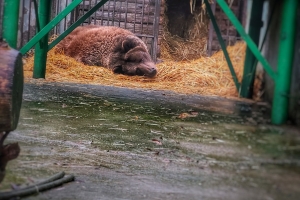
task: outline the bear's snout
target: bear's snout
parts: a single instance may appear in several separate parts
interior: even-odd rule
[[[157,73],[157,69],[154,63],[150,62],[145,62],[147,63],[140,63],[136,68],[136,75],[143,76],[145,76],[151,78],[155,76],[156,76]]]
[[[139,68],[137,68],[136,71],[136,75],[150,77],[150,78],[154,77],[157,73],[157,72],[156,68],[153,68],[149,69],[145,74],[145,71],[143,71]]]
[[[150,77],[150,78],[155,76],[157,73],[157,69],[155,68],[151,68],[149,71],[148,77]]]

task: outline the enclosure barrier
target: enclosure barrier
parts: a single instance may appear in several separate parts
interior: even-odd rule
[[[256,59],[260,62],[265,70],[275,83],[275,89],[272,108],[272,124],[283,124],[287,119],[288,114],[289,96],[292,64],[293,60],[293,48],[295,37],[295,25],[298,0],[284,0],[280,43],[277,72],[273,70],[267,61],[262,55],[257,47],[260,28],[260,24],[256,27],[250,27],[249,36],[245,31],[243,27],[235,15],[231,10],[225,0],[216,0],[219,5],[246,43],[247,45],[246,59],[244,67],[244,74],[242,82],[239,84],[223,40],[220,36],[220,31],[217,25],[209,4],[208,0],[204,0],[209,15],[212,21],[214,28],[217,33],[219,41],[227,61],[234,81],[237,89],[242,97],[247,97],[251,96],[249,91],[253,84],[255,69],[255,65]],[[40,0],[38,18],[41,30],[25,45],[19,50],[23,55],[36,45],[36,49],[34,73],[34,78],[44,78],[46,65],[47,52],[90,16],[109,0],[103,0],[98,3],[72,25],[56,39],[52,43],[48,45],[46,38],[48,33],[78,5],[84,0],[74,0],[60,13],[49,23],[49,16],[51,0]],[[3,28],[4,26],[3,35],[11,46],[16,46],[18,13],[19,0],[5,0],[4,7]],[[251,17],[261,18],[262,0],[253,0],[253,4]]]
[[[291,73],[293,61],[293,55],[295,35],[296,14],[298,5],[298,0],[284,0],[284,2],[281,26],[281,35],[280,39],[277,72],[274,72],[268,62],[262,55],[259,50],[256,43],[258,43],[255,37],[255,43],[245,31],[243,27],[229,7],[225,0],[216,0],[219,5],[246,43],[248,49],[246,58],[249,63],[245,63],[244,76],[242,82],[242,87],[236,83],[237,88],[240,93],[246,96],[250,93],[248,91],[253,83],[252,78],[253,74],[249,76],[249,73],[256,73],[253,69],[254,60],[250,56],[254,55],[257,60],[261,62],[262,66],[275,83],[275,87],[272,106],[272,124],[281,124],[286,122],[288,115],[289,97],[291,77]],[[214,16],[212,14],[208,0],[204,0],[205,3],[212,21],[214,20]],[[263,5],[258,5],[258,0],[253,0],[255,6],[251,9],[255,9]],[[260,15],[259,11],[253,11],[252,14]],[[257,37],[257,30],[254,30],[253,36]],[[227,53],[225,48],[222,47],[225,57]],[[232,67],[231,62],[229,60],[228,64],[231,69]],[[221,44],[223,40],[221,37],[219,40]],[[217,32],[217,25],[214,27]],[[236,75],[233,72],[233,77]],[[251,51],[251,55],[249,49]]]
[[[241,81],[240,96],[243,97],[248,98],[252,98],[253,94],[253,88],[256,71],[257,60],[250,48],[247,47],[246,51],[246,55],[244,63],[244,68],[242,82]],[[249,25],[249,29],[248,33],[251,38],[256,45],[257,46],[259,46],[259,41],[261,32],[260,31],[263,25],[262,19],[263,7],[265,1],[261,0],[253,0],[252,3]],[[267,30],[266,33],[268,32]],[[262,45],[263,47],[263,42]]]

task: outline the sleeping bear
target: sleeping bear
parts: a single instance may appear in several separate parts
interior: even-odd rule
[[[149,77],[154,77],[157,73],[157,69],[148,52],[147,47],[143,41],[131,32],[118,27],[108,26],[103,26],[90,25],[86,26],[82,26],[78,27],[73,31],[64,39],[58,44],[56,50],[64,52],[64,54],[74,58],[78,61],[88,65],[102,66],[110,69],[115,73],[130,75],[137,75]]]

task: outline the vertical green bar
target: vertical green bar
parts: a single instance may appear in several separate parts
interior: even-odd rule
[[[278,70],[277,68],[278,74],[277,79],[275,79],[275,88],[272,107],[272,124],[281,124],[286,122],[288,115],[289,97],[290,93],[291,75],[293,62],[294,48],[295,35],[296,17],[297,12],[298,0],[283,0],[283,10],[281,20],[281,26],[280,39],[278,59]]]
[[[3,22],[2,27],[3,33],[3,37],[6,41],[11,47],[16,49],[17,47],[18,30],[18,26],[19,10],[20,0],[5,0],[4,3]]]
[[[257,59],[249,48],[250,47],[247,47],[245,60],[244,67],[243,79],[242,80],[241,87],[240,96],[246,98],[251,98],[253,93],[253,87],[256,68],[255,64]],[[263,7],[264,1],[260,0],[253,0],[252,3],[251,13],[249,26],[249,30],[248,34],[256,45],[258,46],[259,42],[260,35],[260,31],[262,26],[262,17]]]
[[[45,78],[46,69],[46,65],[48,48],[48,33],[36,44],[35,48],[34,63],[33,78]],[[41,29],[45,27],[49,22],[50,20],[51,4],[52,0],[40,0],[39,2],[38,19],[39,17],[40,27]]]

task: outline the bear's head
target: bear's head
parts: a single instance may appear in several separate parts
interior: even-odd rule
[[[155,65],[150,55],[147,50],[145,45],[142,40],[141,40],[135,36],[129,36],[122,40],[120,43],[118,50],[114,55],[112,59],[115,60],[114,64],[112,68],[113,72],[128,75],[136,75],[149,77],[153,77],[157,74],[157,70]]]

